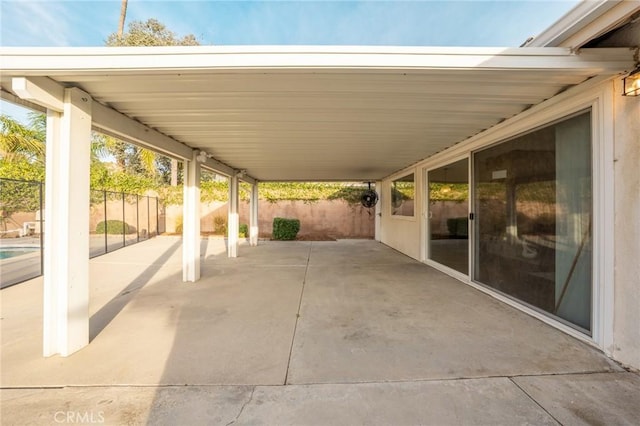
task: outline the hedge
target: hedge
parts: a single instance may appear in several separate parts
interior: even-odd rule
[[[458,217],[456,218],[448,218],[446,223],[447,223],[448,232],[451,237],[462,238],[468,238],[468,221],[467,217]]]
[[[135,232],[128,224],[122,221],[118,220],[108,220],[99,222],[96,227],[96,233],[101,234],[105,234],[105,226],[108,234],[127,234]]]
[[[289,219],[276,217],[273,221],[273,240],[294,240],[296,237],[300,229],[300,221],[297,219]]]

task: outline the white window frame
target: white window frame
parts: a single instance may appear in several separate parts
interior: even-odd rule
[[[419,198],[417,194],[419,187],[417,179],[417,171],[413,169],[397,175],[389,180],[389,198],[387,207],[389,208],[390,217],[394,219],[403,220],[415,221],[419,205],[418,204]],[[392,192],[394,187],[393,185],[395,181],[398,181],[413,174],[414,196],[414,202],[413,215],[408,215],[394,214],[392,202],[393,196]]]

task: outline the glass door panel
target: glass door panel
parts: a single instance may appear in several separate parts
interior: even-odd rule
[[[468,168],[468,158],[428,172],[429,224],[429,259],[451,268],[464,274],[468,274],[469,245],[468,199],[469,195]]]
[[[590,113],[587,112],[478,152],[474,156],[474,198],[475,228],[474,279],[542,310],[588,332],[591,330],[592,278],[592,210],[591,127]]]

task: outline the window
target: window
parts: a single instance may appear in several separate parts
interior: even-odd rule
[[[396,180],[392,181],[391,194],[391,207],[392,215],[399,216],[405,216],[414,217],[415,181],[414,174],[412,173]]]
[[[497,290],[527,303],[578,328],[587,333],[591,332],[592,280],[592,178],[591,113],[585,112],[475,153],[474,158],[475,260],[474,279]]]

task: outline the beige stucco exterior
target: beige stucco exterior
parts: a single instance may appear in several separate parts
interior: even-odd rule
[[[612,350],[614,358],[627,365],[640,369],[640,259],[638,255],[640,249],[640,97],[623,97],[618,95],[622,92],[621,80],[615,82],[615,94],[614,98],[615,116],[615,226],[615,270],[614,345]]]

